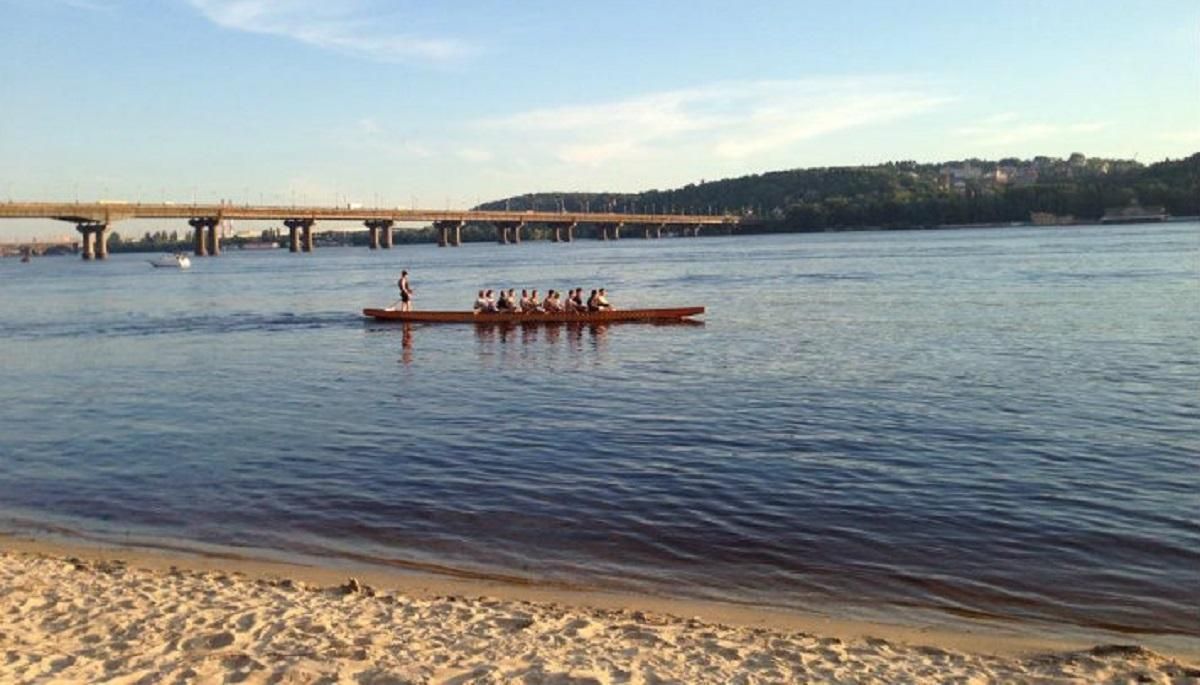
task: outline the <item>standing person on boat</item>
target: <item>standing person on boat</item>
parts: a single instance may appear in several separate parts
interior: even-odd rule
[[[400,311],[411,311],[411,305],[413,292],[410,286],[408,278],[408,272],[403,269],[397,284],[400,291],[400,298],[401,302]]]

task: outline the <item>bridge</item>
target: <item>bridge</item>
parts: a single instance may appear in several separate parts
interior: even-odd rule
[[[42,239],[10,242],[0,242],[0,257],[7,257],[19,255],[26,258],[33,256],[40,256],[50,252],[77,252],[81,246],[79,240],[68,237]]]
[[[289,229],[289,247],[292,252],[311,252],[314,248],[314,227],[317,222],[363,222],[370,234],[370,249],[392,248],[394,225],[403,222],[433,223],[439,246],[461,246],[461,228],[467,224],[492,224],[496,230],[498,244],[520,244],[523,229],[529,225],[543,225],[553,228],[553,242],[571,242],[579,225],[595,225],[597,238],[604,240],[619,240],[622,229],[641,228],[645,238],[660,238],[665,230],[676,229],[681,235],[698,236],[703,227],[737,227],[739,220],[731,215],[708,215],[466,210],[439,210],[388,208],[238,205],[225,203],[213,204],[137,203],[103,201],[94,203],[10,202],[0,204],[0,219],[51,219],[74,223],[82,238],[82,257],[86,260],[107,258],[109,230],[115,222],[134,219],[185,219],[194,231],[194,251],[197,256],[220,255],[219,227],[225,220],[257,220],[280,221]]]

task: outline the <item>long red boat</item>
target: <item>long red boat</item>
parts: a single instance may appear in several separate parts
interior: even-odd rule
[[[595,312],[531,312],[521,313],[507,312],[497,313],[462,311],[401,311],[389,309],[368,308],[363,310],[364,316],[381,321],[436,323],[465,323],[486,324],[509,323],[600,323],[637,321],[646,322],[662,322],[685,321],[690,317],[705,313],[705,307],[683,307],[678,308],[610,310]]]

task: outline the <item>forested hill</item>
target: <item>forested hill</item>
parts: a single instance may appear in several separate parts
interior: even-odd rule
[[[891,228],[1031,221],[1090,221],[1099,219],[1107,209],[1125,207],[1138,202],[1145,207],[1162,206],[1171,215],[1200,215],[1200,152],[1181,160],[1144,165],[1134,161],[1089,158],[1077,153],[1066,159],[1045,157],[991,161],[974,159],[938,164],[898,162],[866,167],[835,167],[789,170],[700,183],[669,190],[652,190],[635,194],[554,192],[525,195],[480,205],[489,209],[694,213],[728,213],[762,219],[763,231],[792,231],[878,227]]]

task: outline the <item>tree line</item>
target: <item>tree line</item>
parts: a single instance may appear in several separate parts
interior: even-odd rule
[[[1200,216],[1200,152],[1183,159],[1144,165],[1134,161],[1087,158],[1077,153],[1066,160],[1044,156],[1026,160],[1011,158],[993,161],[974,159],[927,165],[910,161],[858,167],[829,167],[779,171],[687,185],[680,188],[632,193],[535,193],[487,203],[480,209],[584,212],[730,214],[751,219],[762,231],[804,231],[865,228],[915,228],[965,224],[1028,222],[1033,214],[1042,213],[1082,221],[1098,221],[1107,210],[1137,204],[1163,207],[1170,215]]]
[[[1009,158],[994,160],[971,159],[932,164],[904,161],[872,166],[795,169],[689,184],[679,188],[631,193],[535,192],[482,204],[476,209],[491,210],[686,214],[729,214],[746,220],[743,231],[784,232],[886,228],[923,228],[956,225],[1028,222],[1035,213],[1083,222],[1099,220],[1107,210],[1135,204],[1162,207],[1173,216],[1200,216],[1200,154],[1146,165],[1130,160],[1089,158],[1077,153],[1066,159],[1041,156],[1028,160]],[[166,251],[191,249],[192,233],[159,230],[131,239],[114,232],[108,245],[112,251]],[[436,240],[436,230],[430,228],[395,231],[396,243],[421,243]],[[467,225],[461,235],[468,242],[496,240],[495,229],[489,225]],[[327,233],[342,244],[366,245],[366,232]],[[553,229],[529,225],[522,234],[527,239],[547,239]],[[281,242],[282,234],[278,228],[264,230],[259,240]],[[578,236],[590,236],[592,229],[581,225]],[[230,248],[246,238],[226,239]]]

